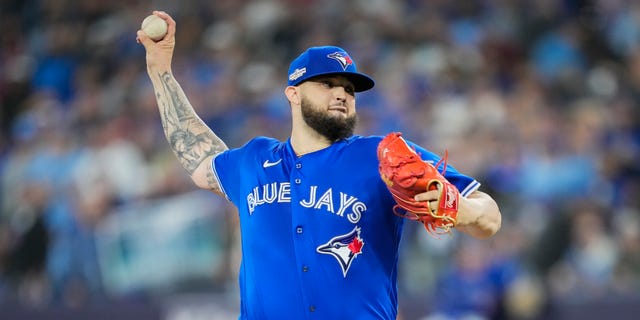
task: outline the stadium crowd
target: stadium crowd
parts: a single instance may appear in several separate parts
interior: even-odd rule
[[[395,130],[437,153],[449,152],[449,161],[461,171],[478,178],[502,207],[503,228],[491,241],[476,242],[459,235],[434,240],[416,223],[407,223],[399,283],[401,308],[419,309],[418,315],[427,319],[454,319],[468,314],[486,318],[531,318],[552,313],[557,302],[588,304],[605,299],[626,299],[640,296],[640,14],[640,3],[618,0],[485,0],[481,1],[407,0],[232,0],[198,1],[5,0],[0,3],[0,304],[17,303],[34,308],[55,305],[75,307],[111,299],[127,299],[127,294],[106,291],[93,232],[118,208],[154,199],[166,199],[195,190],[165,142],[151,85],[146,74],[143,48],[134,40],[141,21],[153,8],[168,11],[178,23],[173,71],[197,112],[230,147],[240,146],[256,134],[287,139],[289,115],[283,93],[289,61],[309,45],[341,45],[354,56],[360,69],[376,79],[376,89],[358,95],[359,134],[384,134]],[[229,253],[229,266],[208,280],[214,289],[235,283],[234,255]],[[228,250],[234,250],[234,236],[223,235]],[[204,210],[233,211],[224,203]],[[231,233],[234,220],[223,220]],[[153,294],[137,287],[136,295]],[[184,290],[178,283],[171,290]]]

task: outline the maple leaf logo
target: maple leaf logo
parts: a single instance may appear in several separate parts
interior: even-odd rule
[[[358,238],[354,238],[352,242],[348,245],[348,247],[351,251],[352,254],[357,254],[361,253],[361,249],[364,243]]]

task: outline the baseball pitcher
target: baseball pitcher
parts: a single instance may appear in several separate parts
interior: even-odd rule
[[[414,220],[423,224],[428,232],[443,233],[457,230],[481,239],[490,237],[500,229],[501,217],[497,204],[488,194],[479,191],[479,181],[458,171],[437,155],[407,140],[399,133],[366,137],[352,134],[356,123],[356,93],[374,88],[374,80],[357,70],[355,61],[344,49],[333,46],[313,47],[303,52],[291,62],[284,94],[288,100],[292,118],[292,130],[289,139],[282,141],[267,137],[255,137],[240,148],[231,149],[197,116],[180,86],[172,74],[171,63],[175,41],[176,22],[164,12],[153,12],[168,23],[168,32],[160,41],[153,41],[139,30],[136,39],[145,47],[147,68],[156,96],[164,131],[170,147],[198,187],[210,190],[226,198],[238,208],[241,233],[242,260],[239,273],[241,302],[240,319],[397,319],[397,280],[399,243],[405,221]]]

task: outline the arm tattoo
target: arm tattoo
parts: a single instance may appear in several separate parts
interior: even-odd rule
[[[217,179],[215,176],[213,172],[212,164],[211,161],[208,165],[208,169],[206,175],[207,185],[211,191],[217,192],[221,192],[221,189]]]
[[[197,115],[177,82],[169,72],[158,74],[161,86],[156,92],[163,127],[165,135],[173,152],[190,175],[200,166],[203,161],[209,157],[225,151],[227,147],[221,139],[215,135]],[[207,175],[207,181],[212,189],[219,188],[216,180],[212,173]]]

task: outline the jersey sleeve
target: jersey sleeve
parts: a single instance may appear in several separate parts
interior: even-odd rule
[[[257,159],[264,145],[271,142],[269,139],[262,137],[256,137],[241,147],[227,150],[219,154],[212,159],[212,169],[215,176],[225,197],[233,203],[238,203],[241,196],[240,193],[242,186],[242,182],[251,180],[251,176],[255,175]]]
[[[461,196],[466,197],[475,191],[480,187],[480,183],[474,178],[461,173],[453,166],[449,164],[447,164],[446,170],[443,175],[451,183],[456,186],[459,191]],[[411,142],[407,142],[414,147],[424,161],[429,161],[434,165],[442,158],[434,153],[425,149],[417,144]],[[444,164],[440,164],[437,171],[442,172]]]
[[[241,149],[229,149],[215,156],[212,160],[212,167],[213,173],[217,180],[219,184],[221,190],[224,195],[229,201],[234,202],[234,199],[232,199],[233,191],[236,187],[231,178],[230,177],[234,174],[226,168],[230,168],[230,164],[237,163],[237,159],[241,158],[242,154]]]

